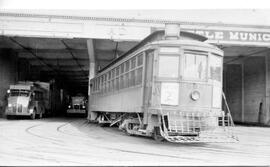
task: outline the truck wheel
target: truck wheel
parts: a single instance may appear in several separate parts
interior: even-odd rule
[[[36,116],[36,109],[34,109],[33,113],[31,115],[31,119],[34,120]]]
[[[39,117],[41,120],[43,116],[42,112],[40,112]]]
[[[6,117],[8,120],[12,119],[12,116],[10,115],[6,115]]]

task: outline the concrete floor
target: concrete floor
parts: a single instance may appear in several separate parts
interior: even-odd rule
[[[236,143],[194,144],[177,144],[165,142],[158,143],[150,138],[128,136],[116,128],[104,128],[94,124],[88,124],[85,119],[77,118],[61,118],[47,119],[38,120],[18,119],[12,120],[0,119],[0,166],[11,165],[105,165],[270,165],[270,128],[237,126],[236,129],[240,142]]]

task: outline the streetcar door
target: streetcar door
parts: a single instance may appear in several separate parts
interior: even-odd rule
[[[144,90],[143,105],[144,107],[148,107],[149,106],[151,101],[152,87],[153,70],[154,51],[148,51],[150,52],[146,52],[145,60],[145,64],[144,81]]]

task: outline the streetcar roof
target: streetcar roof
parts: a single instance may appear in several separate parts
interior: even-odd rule
[[[157,41],[150,43],[153,45],[157,44],[160,45],[174,45],[189,46],[198,46],[208,48],[214,49],[220,51],[218,52],[222,51],[222,50],[215,46],[208,43],[202,42],[191,40],[159,40],[161,41]]]
[[[217,48],[207,43],[203,43],[208,39],[206,37],[196,34],[184,31],[181,31],[180,34],[180,39],[176,40],[164,40],[165,31],[164,30],[160,30],[154,32],[148,36],[139,43],[122,55],[114,60],[102,69],[98,71],[101,72],[105,70],[117,62],[121,60],[130,54],[136,51],[149,43],[153,43],[159,44],[156,42],[163,43],[161,42],[169,44],[170,43],[175,43],[176,41],[182,44],[188,45],[189,43],[195,45],[193,44],[203,45],[208,47]]]

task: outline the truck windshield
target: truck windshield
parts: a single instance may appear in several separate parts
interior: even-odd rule
[[[11,89],[10,92],[10,96],[23,96],[28,97],[30,94],[29,90],[23,90],[15,89]]]

